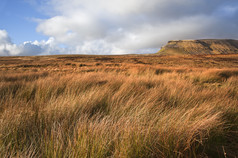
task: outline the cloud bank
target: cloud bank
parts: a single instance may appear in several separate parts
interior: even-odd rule
[[[56,54],[63,53],[63,49],[59,48],[55,42],[54,38],[52,37],[45,41],[44,40],[39,42],[40,41],[27,41],[19,45],[12,43],[11,39],[8,35],[7,31],[5,30],[0,30],[0,56],[12,56],[35,55],[39,55]]]
[[[129,0],[125,1],[121,0],[50,0],[45,3],[38,2],[41,9],[50,17],[47,19],[38,19],[38,26],[36,29],[38,32],[50,37],[48,41],[34,42],[27,42],[19,46],[13,45],[8,37],[0,34],[1,42],[6,41],[1,46],[0,50],[6,54],[13,55],[9,52],[20,48],[19,54],[31,54],[31,48],[34,48],[33,54],[71,53],[86,54],[117,54],[140,53],[152,53],[157,52],[159,48],[169,40],[186,39],[215,38],[238,38],[238,3],[234,0],[169,0]],[[58,47],[63,44],[65,47]],[[4,44],[5,49],[1,48]]]

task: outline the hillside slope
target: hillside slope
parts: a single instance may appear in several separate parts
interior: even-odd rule
[[[224,39],[204,39],[202,40],[177,40],[169,41],[167,45],[163,46],[159,52],[157,53],[162,54],[167,54],[171,55],[176,54],[192,54],[196,55],[211,54],[238,54],[238,40]]]

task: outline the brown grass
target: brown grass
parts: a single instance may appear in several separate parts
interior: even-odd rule
[[[238,54],[229,56],[198,56],[170,57],[148,56],[60,56],[38,57],[0,57],[0,157],[207,157],[237,157],[238,135]],[[208,63],[212,61],[216,62],[215,65]],[[202,60],[202,63],[194,62]]]

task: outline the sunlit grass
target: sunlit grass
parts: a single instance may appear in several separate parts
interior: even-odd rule
[[[224,157],[224,152],[229,156],[237,156],[238,136],[237,130],[238,126],[238,70],[234,68],[226,68],[222,69],[212,68],[208,69],[202,68],[178,68],[128,64],[114,65],[108,70],[110,66],[90,64],[94,66],[78,66],[72,71],[72,63],[65,65],[58,65],[52,68],[70,66],[66,71],[62,70],[55,72],[38,69],[33,71],[31,67],[24,71],[10,70],[1,72],[0,81],[0,157],[207,157]],[[81,71],[81,69],[87,70],[94,69],[94,71]]]

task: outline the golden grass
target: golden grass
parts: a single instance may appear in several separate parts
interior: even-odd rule
[[[52,57],[22,57],[18,59],[4,58],[0,62],[0,157],[207,157],[223,157],[225,153],[229,157],[237,157],[238,135],[238,72],[236,61],[231,62],[223,60],[219,61],[217,56],[194,57],[190,59],[178,57],[165,57],[103,56],[54,56]],[[200,58],[208,58],[213,61],[217,60],[217,67],[196,65],[192,64]],[[189,62],[178,67],[175,58]],[[167,62],[161,65],[157,65],[157,60]],[[229,56],[222,56],[222,58],[229,58]]]

